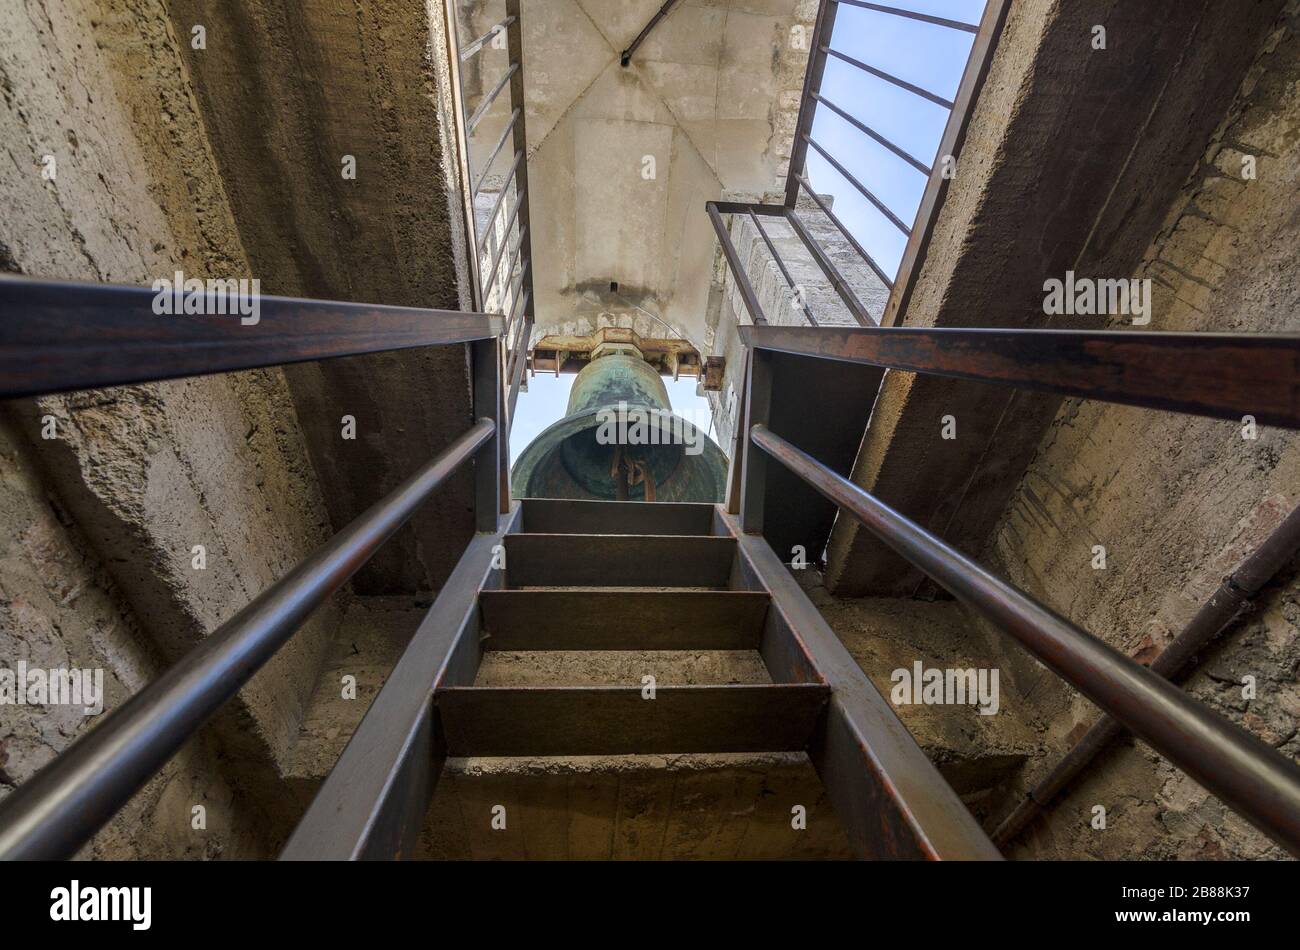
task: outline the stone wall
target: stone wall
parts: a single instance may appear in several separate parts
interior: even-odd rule
[[[1007,3],[1006,21],[973,108],[955,168],[914,275],[904,313],[888,313],[885,323],[934,328],[1096,329],[1098,317],[1048,315],[1043,308],[1043,280],[1073,272],[1101,279],[1132,275],[1158,232],[1189,171],[1197,164],[1284,5],[1283,1],[1193,4],[1172,0],[1117,3],[1112,0]],[[854,482],[961,550],[975,551],[986,541],[1061,403],[1060,397],[932,374],[887,373],[853,468]],[[849,518],[838,521],[827,553],[827,585],[840,596],[911,595],[923,577]],[[1106,27],[1106,49],[1092,48],[1093,26]],[[957,422],[956,438],[941,437],[947,415]]]
[[[985,560],[1063,614],[1142,662],[1148,662],[1179,632],[1219,583],[1300,501],[1300,440],[1291,432],[1260,426],[1253,439],[1242,423],[1070,400],[1059,411],[988,544]],[[1296,274],[1297,171],[1300,167],[1300,27],[1293,2],[1259,54],[1233,106],[1191,174],[1137,276],[1153,280],[1153,331],[1300,331],[1300,280]],[[1017,843],[1012,855],[1029,858],[1280,858],[1284,852],[1146,746],[1130,737],[1102,756]],[[1255,611],[1201,657],[1185,688],[1194,696],[1293,758],[1300,755],[1300,581],[1293,563],[1259,599]],[[1043,759],[1023,777],[1032,782],[1076,740],[1097,715],[1095,708],[1014,648],[1002,648],[1019,691],[1048,725]],[[1106,808],[1106,830],[1091,826],[1096,804]],[[1095,546],[1105,547],[1105,569],[1094,569]],[[1243,677],[1255,677],[1255,697],[1243,696]]]
[[[266,293],[451,310],[460,308],[468,263],[450,128],[441,4],[380,0],[363,4],[290,0],[167,0],[175,34],[187,37],[197,24],[207,30],[206,49],[182,46],[183,59],[250,266]],[[343,527],[472,425],[467,351],[465,346],[423,348],[289,366],[283,370],[333,526]],[[355,588],[365,594],[405,594],[439,589],[473,532],[471,473],[461,469],[357,575]],[[340,438],[343,416],[356,419],[356,439]]]
[[[157,649],[113,577],[62,508],[41,487],[42,479],[25,440],[8,423],[0,424],[0,524],[4,525],[0,552],[0,663],[12,671],[20,660],[36,668],[103,670],[103,710],[115,708],[165,668]],[[82,856],[109,859],[154,858],[255,857],[262,853],[262,832],[246,807],[237,802],[208,739],[199,738],[173,759],[82,852]],[[25,780],[96,723],[99,717],[85,715],[85,707],[62,705],[0,705],[0,797]],[[203,806],[207,834],[193,828],[194,807]]]
[[[110,710],[290,568],[331,532],[283,373],[269,370],[12,402],[4,405],[4,572],[0,576],[0,614],[4,616],[2,661],[104,668]],[[12,275],[146,284],[179,268],[193,276],[253,277],[180,52],[184,44],[158,0],[31,0],[0,8],[0,140],[6,172],[0,176],[0,263]],[[250,855],[265,843],[247,829],[273,827],[285,817],[246,801],[264,796],[284,765],[337,616],[327,607],[244,689],[209,733],[176,759],[100,834],[86,852],[100,856]],[[23,781],[96,721],[62,709],[0,706],[1,791]],[[191,828],[191,808],[207,803],[208,831]],[[206,548],[206,570],[193,568],[195,544]],[[208,748],[213,743],[224,752],[220,769]]]

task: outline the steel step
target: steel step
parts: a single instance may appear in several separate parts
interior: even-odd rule
[[[435,697],[450,757],[660,754],[700,752],[775,752],[804,750],[821,711],[829,699],[829,688],[819,684],[766,684],[760,685],[658,686],[652,699],[643,697],[642,687],[456,687],[438,690]]]
[[[710,504],[683,503],[612,502],[554,499],[523,499],[521,531],[525,533],[568,534],[651,535],[712,535],[714,526],[715,506]]]
[[[645,536],[584,534],[506,534],[506,585],[512,588],[539,587],[660,587],[727,588],[731,577],[737,548],[733,537]]]
[[[488,651],[563,650],[737,650],[758,649],[770,598],[766,592],[588,588],[483,591],[479,599],[486,636],[483,646]]]

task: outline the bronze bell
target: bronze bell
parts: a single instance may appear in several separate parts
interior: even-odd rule
[[[629,352],[613,352],[593,358],[577,375],[571,391],[565,417],[541,433],[522,453],[512,471],[513,494],[522,498],[545,498],[695,502],[719,503],[724,498],[728,460],[706,432],[672,412],[666,388],[657,371],[641,357]]]

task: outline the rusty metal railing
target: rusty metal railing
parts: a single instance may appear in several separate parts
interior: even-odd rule
[[[1300,767],[1244,729],[1215,714],[1165,680],[1004,581],[770,429],[768,411],[773,400],[771,359],[775,353],[862,363],[898,370],[936,374],[1217,418],[1266,417],[1271,424],[1300,430],[1300,335],[1137,333],[1119,331],[971,330],[868,328],[837,330],[761,326],[741,328],[748,349],[745,414],[741,427],[739,497],[730,501],[746,533],[762,533],[767,459],[779,462],[917,568],[1030,651],[1038,659],[1270,837],[1300,856]]]
[[[1168,682],[1007,583],[807,453],[770,428],[775,354],[860,363],[891,370],[947,376],[1095,400],[1235,420],[1248,415],[1272,425],[1300,430],[1300,337],[1278,335],[926,328],[894,327],[908,301],[948,180],[933,163],[905,151],[823,91],[827,60],[837,61],[950,111],[935,158],[956,155],[1008,3],[990,0],[978,26],[857,0],[823,0],[817,20],[784,206],[713,203],[707,207],[734,282],[752,325],[738,327],[746,356],[727,507],[748,534],[762,534],[767,497],[765,469],[775,460],[943,587],[1028,649],[1034,656],[1284,847],[1300,855],[1300,768],[1270,746],[1204,707]],[[852,6],[976,35],[957,95],[949,101],[847,54],[832,41],[839,6]],[[760,220],[785,219],[860,327],[826,326],[808,311],[808,326],[773,326],[763,309],[723,215],[751,221],[792,292],[799,289]],[[813,122],[819,111],[831,114],[926,178],[925,194],[911,217],[890,206],[813,133]],[[908,240],[896,273],[889,272],[813,186],[806,166],[810,150]],[[891,293],[881,319],[867,313],[843,274],[802,222],[795,205],[805,195]]]
[[[62,859],[73,855],[289,640],[311,614],[360,569],[442,484],[465,463],[474,461],[476,526],[480,532],[497,531],[504,482],[500,316],[272,297],[260,298],[259,321],[247,325],[228,313],[161,317],[153,312],[154,289],[5,278],[0,281],[0,398],[127,384],[423,346],[469,343],[473,368],[473,422],[465,433],[259,596],[0,803],[0,859]]]
[[[743,215],[751,221],[810,326],[819,327],[822,323],[808,303],[804,291],[795,281],[785,261],[762,222],[763,217],[783,221],[800,240],[828,283],[835,291],[853,318],[862,326],[874,326],[876,321],[855,293],[848,280],[794,210],[786,206],[709,201],[706,207],[729,268],[750,319],[755,326],[770,324],[722,215]]]

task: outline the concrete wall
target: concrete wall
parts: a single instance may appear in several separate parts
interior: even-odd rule
[[[1049,316],[1043,309],[1043,281],[1073,271],[1082,276],[1112,278],[1134,273],[1188,173],[1197,164],[1284,3],[1280,1],[1199,4],[1162,0],[1132,4],[1103,0],[1010,3],[1005,25],[973,111],[956,170],[936,219],[902,323],[918,327],[1097,328],[1096,317]],[[851,476],[855,482],[962,550],[975,550],[987,538],[1061,402],[1058,397],[938,376],[894,372],[886,375]],[[839,520],[828,550],[827,584],[839,595],[911,595],[923,581],[920,575],[849,518]],[[956,439],[941,438],[945,415],[957,418]],[[1093,26],[1106,27],[1106,49],[1092,48]]]
[[[269,370],[15,402],[4,405],[4,571],[0,576],[0,613],[4,618],[0,662],[104,668],[110,710],[314,549],[331,531],[289,388],[281,371]],[[181,267],[191,276],[254,276],[242,235],[184,59],[185,38],[157,0],[34,1],[0,8],[0,139],[6,171],[0,176],[0,265],[13,274],[146,284]],[[87,849],[96,856],[251,856],[283,830],[277,789],[338,614],[328,606],[240,693],[205,736],[176,758]],[[20,783],[96,721],[54,706],[43,709],[0,705],[0,794]],[[208,831],[191,828],[191,807],[208,807]],[[192,548],[206,547],[207,569],[194,570]],[[53,180],[42,176],[45,154],[58,161]],[[53,418],[57,436],[43,438],[45,416]]]
[[[441,5],[388,0],[365,3],[302,3],[295,0],[167,0],[174,31],[186,37],[197,23],[207,28],[207,49],[183,48],[184,61],[250,265],[267,293],[458,310],[467,262],[450,134]],[[286,367],[285,373],[332,525],[340,529],[468,428],[472,421],[466,347],[452,345]],[[461,470],[360,573],[354,583],[362,593],[411,593],[440,587],[472,533],[470,472]],[[357,439],[341,439],[341,420],[346,414],[356,419]],[[344,177],[344,156],[355,158],[355,178]]]
[[[1178,633],[1222,579],[1300,500],[1300,438],[1279,429],[1260,428],[1256,439],[1244,439],[1242,424],[1070,400],[1060,409],[998,524],[984,555],[1009,578],[1089,630],[1146,663]],[[1300,27],[1293,2],[1261,48],[1230,110],[1187,180],[1137,274],[1154,282],[1152,330],[1293,332],[1300,330],[1300,281],[1296,275],[1297,170],[1300,166]],[[1037,858],[1086,857],[1126,859],[1282,857],[1281,850],[1141,743],[1130,739],[1105,754],[1019,842],[1012,855]],[[1255,612],[1203,656],[1185,688],[1194,696],[1293,758],[1300,755],[1300,581],[1293,564],[1259,600]],[[1030,781],[1059,756],[1096,716],[1096,709],[1018,651],[1009,650],[1003,660],[1035,714],[1049,723],[1043,759],[1024,776]],[[1106,830],[1090,826],[1095,804],[1107,809]],[[1094,544],[1106,547],[1106,569],[1092,569]],[[1257,178],[1243,179],[1244,156],[1255,156]],[[1242,677],[1256,677],[1257,696],[1243,698]]]
[[[4,528],[0,545],[0,665],[13,670],[20,659],[33,667],[103,670],[104,710],[112,710],[162,670],[159,654],[121,590],[85,538],[42,489],[40,475],[25,439],[7,423],[0,424],[0,523]],[[83,856],[112,859],[182,857],[253,857],[260,853],[261,835],[255,818],[235,799],[231,785],[219,768],[209,740],[202,738],[186,746],[83,851]],[[81,708],[63,705],[1,705],[0,710],[0,798],[21,783],[99,721]],[[210,834],[192,828],[193,807],[203,806]]]

